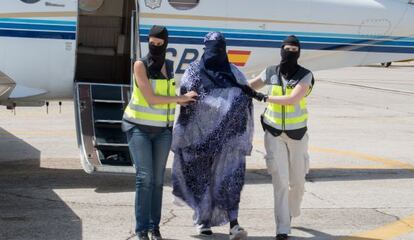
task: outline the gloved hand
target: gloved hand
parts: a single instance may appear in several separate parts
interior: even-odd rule
[[[265,99],[266,95],[260,92],[256,92],[255,90],[253,98],[256,99],[256,100],[261,102],[262,101]]]
[[[258,101],[263,101],[266,96],[266,95],[263,94],[254,90],[248,86],[246,85],[242,85],[244,86],[240,86],[240,87],[246,95],[247,94],[250,97],[256,99]]]

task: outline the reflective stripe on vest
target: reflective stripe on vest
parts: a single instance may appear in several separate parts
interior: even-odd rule
[[[134,81],[133,93],[129,104],[125,110],[123,118],[133,123],[150,126],[159,127],[172,127],[174,122],[175,116],[176,103],[165,104],[149,105],[136,83],[134,77],[133,81]],[[175,79],[150,79],[150,82],[155,95],[162,96],[176,96],[175,87]]]
[[[307,126],[308,112],[306,107],[307,103],[305,96],[298,104],[294,105],[284,105],[269,103],[264,115],[264,122],[270,126],[276,129],[281,130],[294,130],[303,128]],[[282,86],[274,85],[271,90],[271,96],[280,96],[289,95],[293,92],[293,88],[287,88],[285,94],[284,94]]]

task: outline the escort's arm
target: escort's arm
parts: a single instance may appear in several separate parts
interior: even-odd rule
[[[274,103],[282,105],[293,105],[297,104],[304,98],[307,93],[309,89],[309,85],[302,83],[300,83],[296,85],[291,94],[287,96],[270,96],[268,97],[267,102]]]
[[[258,76],[257,77],[250,80],[249,79],[249,84],[251,88],[257,91],[258,90],[264,87],[265,85],[264,81],[262,80],[260,75]]]
[[[194,99],[198,94],[193,91],[180,96],[175,97],[171,97],[161,96],[155,95],[150,85],[147,75],[144,63],[138,60],[134,65],[134,72],[137,86],[139,87],[146,101],[151,105],[164,104],[176,102],[180,104],[183,104],[197,101]]]

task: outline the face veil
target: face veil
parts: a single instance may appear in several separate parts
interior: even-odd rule
[[[214,87],[219,88],[224,88],[228,87],[237,86],[237,81],[232,71],[230,63],[228,59],[226,48],[226,44],[224,36],[219,32],[211,32],[206,35],[204,42],[205,44],[205,50],[200,62],[200,69],[201,77],[205,80],[210,81]]]

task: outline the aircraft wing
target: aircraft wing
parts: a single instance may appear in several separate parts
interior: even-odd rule
[[[1,71],[0,72],[0,101],[3,100],[7,99],[14,88],[16,84],[15,83],[13,80]]]

